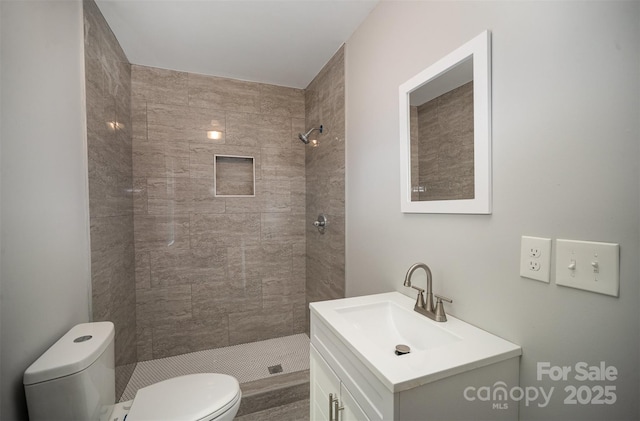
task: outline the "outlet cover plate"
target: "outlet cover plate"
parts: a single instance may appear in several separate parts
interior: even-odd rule
[[[619,296],[619,244],[558,239],[556,243],[556,284],[569,287],[617,297]]]
[[[522,236],[521,241],[520,264],[520,276],[523,277],[547,283],[550,283],[550,268],[551,242],[551,238],[545,238],[526,236]]]

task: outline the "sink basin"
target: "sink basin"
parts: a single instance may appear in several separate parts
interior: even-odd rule
[[[417,318],[412,314],[413,310],[404,308],[392,301],[381,301],[373,303],[343,307],[335,310],[352,328],[361,332],[371,341],[372,345],[388,351],[394,353],[396,345],[401,344],[409,346],[412,352],[425,350],[445,346],[463,339],[444,328],[445,323],[433,323],[425,317]]]
[[[341,353],[338,342],[348,349],[386,388],[395,393],[519,356],[522,352],[521,347],[447,314],[447,322],[436,322],[414,311],[414,300],[398,292],[386,293],[311,303],[311,342],[322,354],[324,350]],[[408,345],[411,349],[410,354],[396,355],[394,351],[397,344]]]

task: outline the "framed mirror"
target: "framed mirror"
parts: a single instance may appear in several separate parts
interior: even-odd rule
[[[490,32],[485,31],[402,84],[399,89],[401,173],[401,210],[405,213],[439,213],[490,214],[492,201],[491,182],[491,73]]]

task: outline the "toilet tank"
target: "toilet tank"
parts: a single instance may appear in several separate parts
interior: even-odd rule
[[[115,402],[114,326],[112,322],[97,322],[76,325],[53,345],[25,371],[23,379],[30,421],[47,420],[107,420]]]

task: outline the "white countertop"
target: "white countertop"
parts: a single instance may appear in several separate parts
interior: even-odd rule
[[[391,391],[395,393],[461,373],[522,355],[521,347],[449,315],[447,322],[435,322],[414,311],[414,300],[398,292],[380,294],[311,303],[310,308],[312,315],[317,317],[349,350],[355,354],[376,377]],[[393,307],[394,314],[400,318],[380,323],[380,329],[345,318],[345,314],[358,312],[360,308],[376,308],[375,306]],[[416,346],[409,354],[398,356],[394,354],[394,347],[380,345],[390,336],[383,325],[392,326],[395,324],[402,327],[404,338],[414,337]],[[433,344],[424,345],[431,338],[453,338],[440,344],[438,339],[434,339]],[[389,341],[397,340],[394,335]]]

